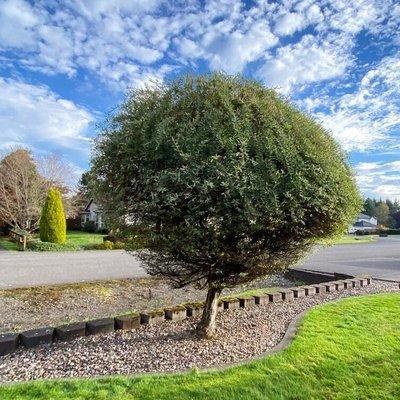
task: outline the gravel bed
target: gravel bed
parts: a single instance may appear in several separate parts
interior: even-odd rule
[[[374,281],[370,286],[341,292],[330,293],[297,299],[292,302],[285,302],[245,309],[225,311],[218,315],[218,331],[215,339],[207,340],[198,338],[193,331],[197,319],[192,318],[179,322],[166,321],[156,326],[142,326],[137,330],[117,332],[81,338],[71,342],[61,342],[28,350],[20,349],[15,353],[0,357],[0,382],[4,383],[30,380],[69,377],[89,377],[105,375],[150,372],[175,371],[197,367],[207,367],[246,360],[261,354],[276,345],[282,338],[290,321],[299,313],[313,306],[340,298],[379,292],[399,291],[399,284],[379,282]]]
[[[99,282],[28,288],[0,290],[0,333],[12,331],[19,331],[46,326],[55,326],[70,322],[114,316],[128,312],[161,308],[196,300],[204,300],[207,293],[192,286],[178,289],[174,289],[164,280],[153,278],[143,278],[141,279],[130,279]],[[281,274],[275,274],[246,285],[239,286],[232,290],[226,290],[223,294],[229,294],[255,288],[272,287],[289,287],[295,284]]]

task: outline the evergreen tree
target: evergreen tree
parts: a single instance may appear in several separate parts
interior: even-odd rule
[[[41,241],[62,244],[66,242],[66,220],[62,202],[61,193],[56,189],[53,188],[49,190],[48,195],[44,204],[40,221],[40,237]]]
[[[351,169],[343,152],[325,129],[274,92],[256,82],[220,74],[206,76],[181,78],[164,86],[147,87],[130,93],[120,110],[96,141],[92,172],[102,204],[115,215],[114,221],[125,223],[127,216],[135,216],[136,228],[148,231],[149,250],[139,253],[149,274],[167,277],[178,286],[193,284],[209,289],[199,330],[205,337],[214,334],[218,297],[222,290],[286,268],[299,260],[316,241],[342,232],[352,222],[362,206]]]
[[[374,216],[376,205],[377,205],[375,199],[367,198],[364,202],[364,213],[370,216]]]

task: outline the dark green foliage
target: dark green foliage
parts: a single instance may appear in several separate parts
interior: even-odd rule
[[[40,240],[43,242],[47,242],[59,244],[65,243],[66,239],[66,220],[62,203],[61,194],[58,189],[53,188],[50,189],[43,208],[40,223]]]
[[[400,235],[400,229],[379,229],[381,230],[377,230],[378,235],[379,234],[396,235]]]
[[[365,213],[370,216],[376,217],[379,225],[382,225],[391,228],[396,229],[400,228],[400,203],[396,200],[393,202],[388,199],[384,201],[371,198],[365,198],[363,208]]]
[[[112,250],[125,249],[127,243],[119,242],[104,241],[103,243],[93,243],[85,245],[84,248],[86,250]]]
[[[96,232],[96,225],[94,221],[86,221],[82,229],[83,231],[87,232],[92,233]]]
[[[101,229],[97,229],[96,232],[97,233],[107,235],[109,233],[109,229],[107,228],[99,228]]]
[[[364,212],[368,215],[372,217],[376,216],[375,215],[376,200],[374,199],[368,198],[364,200],[364,204],[363,209],[364,207]]]
[[[27,243],[27,249],[33,251],[75,251],[80,249],[80,247],[79,246],[72,243],[66,243],[62,244],[49,242],[43,242],[40,240],[32,240]]]
[[[164,86],[150,87],[132,92],[98,138],[91,174],[97,181],[97,195],[115,221],[123,225],[127,215],[135,216],[136,227],[147,229],[150,251],[142,254],[150,274],[167,276],[178,285],[198,283],[216,287],[231,286],[286,267],[297,261],[316,240],[340,233],[353,221],[362,205],[352,173],[339,146],[320,124],[291,105],[274,91],[264,88],[260,83],[222,74],[184,78]]]

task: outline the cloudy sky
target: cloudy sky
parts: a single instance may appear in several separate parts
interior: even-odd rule
[[[357,174],[363,195],[379,197],[400,198],[400,3],[396,0],[340,0],[302,1],[178,0],[37,0],[0,0],[0,150],[17,145],[27,146],[37,155],[55,151],[83,172],[88,166],[91,142],[96,132],[96,125],[119,104],[127,88],[139,86],[156,79],[161,80],[185,73],[202,73],[215,70],[244,74],[278,90],[322,122],[346,150]]]

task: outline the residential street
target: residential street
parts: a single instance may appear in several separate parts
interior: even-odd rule
[[[363,274],[369,274],[376,278],[400,281],[400,236],[391,236],[384,238],[378,238],[376,242],[357,244],[346,244],[333,246],[326,248],[316,248],[313,254],[304,262],[300,266],[303,268],[327,272],[333,272],[344,273],[352,275]]]
[[[22,287],[35,286],[49,284],[59,284],[98,280],[118,279],[132,277],[141,277],[146,275],[144,271],[140,266],[138,260],[124,251],[120,250],[105,251],[103,250],[94,251],[58,252],[18,252],[4,251],[0,253],[0,288]]]
[[[0,288],[23,287],[47,284],[60,284],[86,281],[142,277],[146,275],[138,260],[124,251],[115,250],[113,251],[85,251],[60,253],[8,252],[4,251],[0,253]],[[371,274],[373,277],[400,281],[400,237],[390,237],[386,238],[379,238],[376,242],[364,244],[351,244],[339,245],[326,248],[317,248],[311,256],[299,266],[309,269],[328,272],[337,272],[351,274]]]

